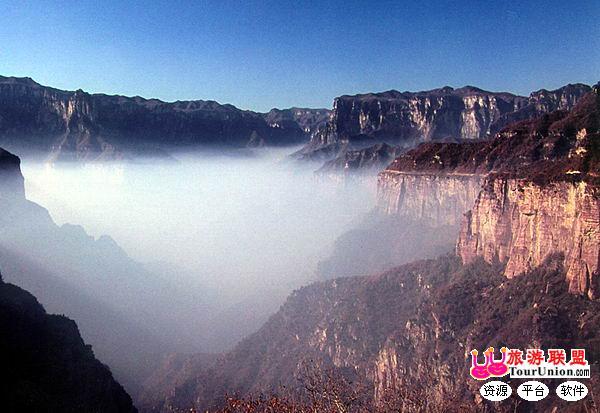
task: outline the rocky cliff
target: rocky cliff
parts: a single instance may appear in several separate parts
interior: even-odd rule
[[[0,393],[3,411],[11,412],[32,411],[90,412],[94,411],[111,412],[137,412],[128,394],[113,378],[108,368],[96,360],[90,346],[84,343],[74,322],[64,316],[48,315],[32,295],[16,286],[3,282],[0,275],[0,360],[3,378]]]
[[[456,227],[462,220],[463,214],[470,209],[481,188],[482,176],[474,174],[465,174],[439,175],[431,173],[410,173],[388,169],[378,175],[378,196],[377,207],[382,213],[401,216],[424,222],[433,227],[439,227],[447,225]]]
[[[510,112],[503,115],[493,123],[490,129],[491,134],[498,132],[505,127],[519,121],[538,118],[544,114],[559,110],[562,111],[568,111],[575,107],[581,97],[592,90],[589,86],[581,84],[569,84],[560,88],[551,91],[544,89],[532,92],[528,98],[527,104],[514,112]]]
[[[512,277],[528,271],[540,264],[551,254],[562,253],[571,293],[586,294],[593,299],[600,295],[599,265],[600,261],[600,98],[597,86],[571,112],[549,115],[535,122],[520,123],[505,129],[498,138],[506,145],[514,141],[513,156],[518,157],[522,162],[503,162],[488,176],[472,210],[466,216],[457,245],[458,253],[466,263],[478,255],[489,261],[496,259],[506,263],[505,276]],[[528,151],[519,148],[526,146]]]
[[[457,252],[466,263],[481,255],[487,261],[499,260],[506,263],[504,274],[508,277],[513,277],[529,271],[539,265],[551,254],[562,253],[570,292],[580,294],[587,294],[591,299],[600,297],[600,191],[585,182],[559,182],[541,186],[525,180],[499,178],[488,181],[479,195],[473,209],[466,216],[457,246]]]
[[[380,271],[418,259],[432,258],[453,250],[464,214],[471,208],[480,191],[486,172],[477,166],[485,164],[485,155],[477,153],[481,150],[481,142],[465,143],[426,143],[397,157],[386,169],[378,174],[377,200],[375,209],[352,229],[338,238],[329,257],[318,264],[318,275],[325,279],[347,276],[358,276]],[[345,156],[329,162],[335,164],[349,154],[369,152],[369,149],[360,151],[348,151]],[[339,174],[339,170],[323,167],[322,173]],[[355,172],[361,169],[351,168]]]
[[[111,96],[100,94],[90,94],[80,90],[73,92],[43,86],[28,78],[0,77],[0,144],[10,149],[21,151],[37,151],[56,160],[99,160],[141,155],[152,156],[165,156],[167,152],[175,148],[182,150],[197,146],[217,146],[238,148],[247,146],[299,144],[306,141],[312,132],[329,114],[326,110],[296,109],[287,114],[283,111],[273,111],[267,114],[241,110],[231,105],[222,105],[213,101],[179,101],[171,103],[138,97]]]
[[[556,110],[570,110],[584,94],[590,91],[590,86],[574,83],[552,91],[542,90],[532,93],[528,98],[507,93],[490,92],[471,86],[455,89],[449,87],[419,92],[404,92],[392,91],[351,96],[342,96],[335,99],[330,121],[316,132],[311,140],[296,156],[302,159],[329,159],[343,156],[346,150],[355,150],[383,142],[405,148],[410,148],[424,142],[442,140],[477,140],[491,137],[505,126],[518,120],[531,119]]]
[[[25,198],[24,179],[20,170],[20,159],[11,153],[1,148],[0,149],[0,197],[5,198],[10,197]]]
[[[379,271],[420,258],[434,257],[453,248],[465,213],[472,209],[486,179],[498,175],[521,178],[544,185],[550,182],[567,180],[573,182],[584,179],[589,182],[597,177],[597,141],[594,137],[596,104],[592,93],[578,99],[576,107],[570,112],[561,110],[544,114],[538,118],[516,123],[496,134],[493,139],[480,141],[442,142],[428,142],[401,154],[378,176],[378,199],[375,213],[355,228],[339,238],[330,257],[319,264],[319,275],[324,278],[363,275],[372,271]],[[362,165],[375,165],[379,153],[368,148],[360,151],[346,151],[344,155],[326,163],[322,173],[339,173],[335,166],[344,163],[344,169],[355,170]],[[540,256],[531,267],[521,267],[521,271],[532,268],[544,259]],[[386,152],[393,148],[381,143],[381,151]],[[583,226],[593,227],[594,221]],[[490,212],[482,212],[483,218]]]
[[[538,118],[513,124],[503,129],[492,140],[469,143],[427,143],[398,157],[379,177],[379,209],[384,213],[408,216],[438,226],[445,224],[456,225],[463,220],[462,215],[468,211],[460,235],[457,247],[458,254],[467,262],[480,255],[489,261],[496,259],[506,263],[505,274],[510,277],[529,271],[540,265],[550,254],[563,253],[571,292],[598,296],[597,282],[600,236],[600,225],[598,197],[599,159],[598,127],[600,123],[597,89],[582,97],[570,112],[561,110],[545,114]]]
[[[320,109],[294,108],[286,109],[273,109],[264,115],[264,117],[270,127],[290,130],[294,130],[297,136],[299,141],[314,134],[321,127],[326,124],[332,112],[327,109]]]

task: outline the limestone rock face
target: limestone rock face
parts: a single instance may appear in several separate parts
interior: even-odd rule
[[[378,196],[377,207],[381,212],[392,215],[399,215],[426,222],[430,226],[437,227],[446,225],[451,226],[456,226],[460,224],[464,213],[470,209],[480,190],[483,177],[475,174],[469,175],[444,175],[408,173],[391,170],[387,170],[379,174],[378,181]]]
[[[489,262],[496,260],[506,264],[504,274],[510,278],[532,270],[553,254],[562,254],[570,292],[595,298],[599,297],[598,265],[600,253],[599,153],[600,98],[596,87],[593,92],[586,94],[570,112],[556,111],[536,119],[519,122],[505,128],[491,140],[467,143],[427,143],[398,157],[379,177],[379,210],[389,214],[407,215],[433,226],[459,224],[465,214],[456,249],[463,262],[471,262],[478,256]],[[568,106],[572,100],[572,94],[540,93],[536,105]]]
[[[503,114],[517,110],[525,106],[528,99],[506,93],[494,93],[471,87],[456,89],[446,87],[429,91],[416,93],[391,91],[383,93],[340,97],[335,99],[331,124],[332,128],[323,142],[327,142],[337,134],[337,139],[350,140],[360,135],[391,139],[405,145],[411,144],[414,140],[421,142],[447,137],[466,139],[476,139],[484,137],[489,133],[491,124]]]
[[[496,259],[506,263],[505,275],[510,278],[531,270],[540,264],[552,254],[560,253],[564,255],[564,264],[570,292],[578,294],[586,294],[591,298],[599,298],[600,224],[600,195],[597,189],[584,182],[572,183],[563,182],[540,186],[531,182],[513,179],[494,179],[489,181],[479,195],[472,211],[467,215],[457,243],[457,252],[465,262],[470,262],[479,256],[490,262]]]

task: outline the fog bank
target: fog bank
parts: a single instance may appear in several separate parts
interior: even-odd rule
[[[198,343],[202,350],[221,350],[257,327],[279,306],[290,291],[314,279],[317,263],[329,255],[337,237],[351,228],[373,207],[375,198],[375,179],[346,185],[316,177],[314,164],[297,165],[285,161],[288,150],[261,150],[253,156],[227,156],[197,153],[179,154],[176,162],[151,160],[147,162],[74,165],[57,164],[52,166],[29,159],[23,161],[22,170],[25,177],[27,197],[48,209],[56,224],[73,223],[82,225],[89,234],[98,237],[108,234],[134,259],[144,264],[147,269],[184,287],[201,301],[211,303],[210,309],[197,317],[208,319],[206,331],[198,332]]]

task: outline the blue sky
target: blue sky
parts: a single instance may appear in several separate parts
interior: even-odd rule
[[[0,75],[30,76],[43,84],[65,89],[160,98],[164,100],[211,99],[249,109],[265,111],[272,107],[330,107],[334,96],[381,90],[422,90],[447,85],[458,87],[468,84],[491,90],[504,90],[522,94],[541,88],[555,88],[570,82],[594,83],[600,79],[600,1],[435,1],[226,1],[168,1],[126,2],[122,1],[32,2],[5,0],[0,3]]]

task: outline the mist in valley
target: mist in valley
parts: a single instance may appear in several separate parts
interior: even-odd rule
[[[244,336],[254,331],[280,306],[290,291],[316,279],[319,262],[331,253],[336,239],[355,225],[375,205],[376,177],[345,184],[315,175],[316,164],[295,164],[286,157],[292,149],[258,149],[250,154],[220,154],[199,152],[178,154],[175,160],[137,160],[133,162],[50,165],[42,161],[25,157],[21,166],[25,181],[27,198],[47,209],[55,223],[61,226],[61,238],[72,244],[72,252],[67,245],[59,255],[54,251],[47,258],[48,266],[70,283],[69,272],[84,280],[75,286],[83,288],[87,294],[131,318],[133,322],[145,328],[171,351],[216,352],[229,348]],[[102,262],[76,254],[82,243],[92,243],[94,248],[111,252],[103,255]],[[117,280],[111,282],[107,272]]]

